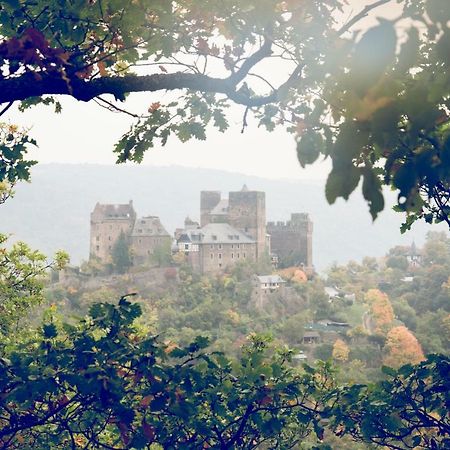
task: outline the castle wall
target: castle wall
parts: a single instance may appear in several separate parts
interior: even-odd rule
[[[170,249],[172,238],[169,236],[131,236],[130,247],[134,265],[144,264],[150,261],[156,249],[163,248],[170,254]]]
[[[300,213],[291,215],[291,220],[287,222],[269,222],[267,225],[267,231],[271,237],[271,251],[279,256],[281,261],[294,255],[298,258],[298,263],[303,264],[307,267],[312,267],[313,263],[312,258],[312,239],[313,225],[307,214]]]
[[[200,263],[199,268],[202,273],[211,273],[222,272],[227,268],[241,261],[256,261],[257,246],[256,243],[252,244],[236,244],[222,244],[218,244],[201,244],[199,254]]]
[[[129,236],[132,230],[134,222],[134,218],[128,218],[124,219],[117,218],[113,219],[104,219],[98,222],[91,221],[90,244],[90,258],[97,258],[105,263],[109,263],[112,261],[111,252],[115,243],[122,232],[127,236]]]

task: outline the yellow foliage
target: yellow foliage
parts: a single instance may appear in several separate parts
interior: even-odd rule
[[[348,360],[350,350],[346,343],[342,340],[341,339],[337,339],[334,344],[333,346],[332,355],[333,359],[343,362]]]
[[[293,266],[288,268],[282,269],[277,272],[283,279],[297,283],[303,283],[307,281],[307,276],[304,271],[300,269],[297,267]]]
[[[417,364],[425,359],[421,346],[411,331],[406,326],[398,326],[391,329],[387,335],[387,338],[384,350],[385,350],[385,355],[383,361],[385,365],[396,368],[408,363]]]
[[[370,314],[373,319],[375,323],[375,332],[379,334],[385,334],[391,328],[394,318],[394,312],[390,301],[387,295],[377,289],[372,289],[367,292],[365,297],[365,301],[370,305]]]
[[[240,323],[240,318],[239,314],[235,311],[231,309],[230,309],[227,311],[227,315],[228,317],[232,323],[232,324],[236,326],[237,325]]]

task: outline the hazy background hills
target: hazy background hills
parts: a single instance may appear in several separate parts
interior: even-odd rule
[[[245,182],[250,189],[266,191],[267,220],[288,220],[291,212],[309,212],[314,222],[314,236],[313,259],[317,269],[322,270],[334,262],[342,263],[352,259],[360,260],[364,256],[381,256],[391,247],[397,244],[409,244],[414,239],[418,245],[422,244],[429,230],[445,230],[445,227],[431,227],[424,224],[416,224],[412,231],[404,235],[399,232],[402,216],[387,208],[373,225],[366,205],[359,193],[354,195],[348,203],[341,201],[332,206],[327,204],[324,194],[324,182],[272,180],[216,170],[196,169],[175,166],[165,167],[49,164],[36,166],[32,171],[32,183],[25,183],[16,187],[16,196],[0,207],[0,232],[13,234],[14,239],[24,240],[34,247],[50,254],[59,249],[64,249],[70,253],[72,262],[76,264],[89,257],[89,215],[97,201],[105,203],[122,203],[133,199],[137,215],[158,215],[169,232],[182,225],[187,214],[193,219],[199,220],[199,192],[204,189],[221,190],[226,197],[229,191],[239,190]],[[392,201],[395,194],[388,193]]]

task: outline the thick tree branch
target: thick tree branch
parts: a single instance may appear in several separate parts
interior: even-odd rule
[[[143,76],[128,75],[123,77],[103,77],[88,81],[78,79],[66,80],[59,77],[45,76],[40,80],[36,80],[32,74],[25,74],[19,77],[0,80],[0,104],[16,100],[24,100],[31,97],[36,97],[44,95],[69,95],[78,100],[87,102],[103,94],[111,94],[120,100],[124,99],[126,93],[137,92],[149,92],[161,90],[189,89],[207,92],[213,92],[226,94],[235,87],[226,79],[218,79],[199,74],[177,73],[170,74],[155,74]]]
[[[225,79],[215,78],[200,74],[183,73],[179,72],[170,74],[155,74],[143,76],[128,75],[121,77],[104,77],[91,80],[73,79],[69,80],[54,76],[43,76],[40,80],[36,80],[33,74],[25,74],[19,77],[0,80],[0,104],[46,95],[68,95],[78,100],[87,102],[101,95],[110,94],[119,100],[125,100],[125,93],[138,92],[151,92],[163,90],[189,89],[201,92],[211,92],[225,95],[235,102],[250,107],[258,107],[276,101],[280,91],[289,87],[297,80],[301,72],[302,66],[298,66],[285,83],[268,95],[251,97],[248,93],[241,90],[236,91],[236,84],[247,75],[249,69],[259,60],[263,58],[262,53],[252,60],[252,65],[245,63],[240,70],[245,66],[245,70],[236,78],[234,74]],[[265,51],[271,51],[268,43]],[[258,55],[257,51],[253,56]]]

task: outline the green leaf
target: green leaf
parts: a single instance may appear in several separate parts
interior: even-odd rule
[[[371,167],[366,166],[363,170],[363,183],[362,190],[364,198],[368,201],[369,205],[370,212],[373,220],[377,218],[378,213],[382,211],[384,207],[384,196],[383,198],[381,183],[377,174],[375,170]]]
[[[324,148],[324,144],[322,136],[318,133],[312,130],[307,130],[304,134],[300,139],[297,144],[297,157],[299,162],[302,167],[304,167],[315,162]]]
[[[333,169],[329,175],[326,184],[325,192],[328,203],[333,204],[338,197],[343,197],[346,201],[355,189],[359,182],[361,174],[361,170],[351,165],[343,166],[338,169]]]
[[[45,338],[50,339],[56,337],[58,334],[57,329],[55,324],[51,323],[49,324],[44,324],[43,327],[43,333]]]
[[[392,377],[395,377],[397,373],[396,370],[388,366],[382,366],[382,369],[381,369],[383,373]]]
[[[151,411],[155,412],[160,411],[164,409],[166,405],[166,400],[165,396],[158,396],[153,400],[151,401],[150,406]]]
[[[393,23],[386,20],[380,20],[380,24],[366,31],[355,47],[350,74],[352,89],[353,87],[360,96],[364,95],[367,90],[375,85],[390,64],[394,63],[397,43],[397,35]]]
[[[412,189],[416,186],[417,180],[416,170],[414,164],[411,162],[407,162],[401,166],[396,172],[393,179],[393,185],[400,190],[400,196],[409,197]]]

